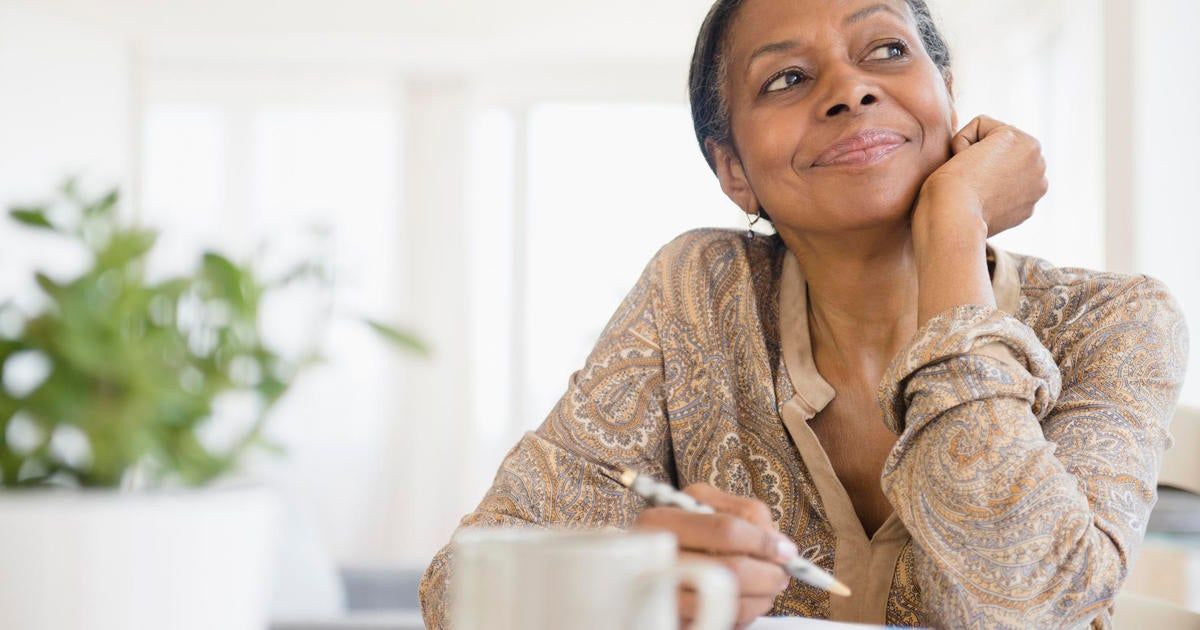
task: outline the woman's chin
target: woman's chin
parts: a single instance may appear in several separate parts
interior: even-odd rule
[[[910,222],[912,209],[923,181],[916,173],[907,173],[902,177],[882,177],[852,185],[824,188],[814,195],[812,188],[802,204],[766,204],[768,208],[776,207],[770,214],[779,223],[785,223],[800,231],[831,233],[905,226]]]
[[[830,225],[833,229],[854,230],[871,229],[909,223],[914,196],[897,197],[891,194],[883,197],[864,195],[857,195],[852,198],[840,200],[838,212],[830,213],[830,218],[837,218],[836,225]]]
[[[830,234],[890,230],[905,230],[909,224],[912,204],[911,201],[884,205],[861,204],[856,206],[844,205],[838,206],[836,210],[815,215],[802,208],[796,213],[772,212],[772,216],[776,221],[776,229],[786,225],[799,232],[820,233]]]

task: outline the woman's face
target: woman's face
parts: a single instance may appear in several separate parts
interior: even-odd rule
[[[748,212],[765,207],[779,231],[834,232],[864,228],[905,220],[924,179],[949,158],[949,142],[957,123],[946,81],[922,46],[914,17],[905,0],[745,0],[727,34],[728,73],[725,86],[736,153],[714,146],[719,178],[726,193]],[[867,130],[882,130],[873,149],[846,153],[830,163],[830,146]]]

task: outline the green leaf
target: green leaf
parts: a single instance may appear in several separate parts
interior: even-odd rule
[[[231,279],[236,279],[240,276],[240,272],[236,265],[226,257],[219,253],[212,251],[206,251],[203,255],[203,263],[205,268],[224,278]]]
[[[111,215],[119,199],[119,193],[118,189],[114,188],[97,201],[85,208],[85,215],[92,216]]]
[[[152,290],[173,300],[176,299],[188,290],[192,288],[193,282],[190,278],[171,278],[153,286]]]
[[[431,351],[425,343],[413,334],[396,328],[390,325],[368,318],[363,318],[364,322],[378,334],[397,348],[403,349],[423,357],[431,356]]]
[[[157,234],[154,230],[142,229],[128,229],[114,233],[105,247],[98,257],[98,262],[100,266],[111,268],[123,266],[146,255],[153,247],[157,240]]]
[[[289,384],[269,374],[263,376],[255,388],[262,396],[266,404],[271,405],[283,395],[287,389]]]
[[[0,369],[2,369],[3,362],[3,358],[11,354],[19,351],[25,348],[25,344],[18,340],[0,339]],[[0,391],[0,395],[2,395],[2,391]]]
[[[209,280],[213,283],[216,296],[230,301],[241,311],[245,305],[244,279],[242,270],[230,260],[219,253],[209,251],[204,253],[202,262],[204,271]]]
[[[42,272],[35,272],[35,280],[39,287],[50,297],[57,297],[60,293],[63,287],[57,283]]]
[[[43,229],[56,230],[55,226],[47,219],[44,208],[14,208],[10,210],[10,215],[13,219],[22,224],[28,226]]]

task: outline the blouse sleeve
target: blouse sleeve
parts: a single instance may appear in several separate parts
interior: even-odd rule
[[[537,430],[526,433],[504,458],[491,486],[476,509],[461,520],[460,527],[486,526],[555,525],[574,527],[628,527],[644,503],[618,483],[619,467],[629,467],[667,480],[673,477],[669,468],[669,442],[663,391],[664,369],[656,319],[666,246],[656,254],[605,327],[582,368],[570,375],[567,390]],[[419,597],[425,624],[431,630],[446,628],[448,608],[447,591],[451,562],[451,547],[447,544],[433,559],[419,584]]]
[[[917,560],[917,579],[928,618],[937,627],[1069,627],[1085,625],[1110,609],[1144,535],[1148,515],[1156,499],[1156,482],[1164,450],[1172,444],[1167,428],[1182,385],[1188,342],[1182,313],[1162,282],[1140,275],[1065,328],[1083,331],[1059,354],[1063,371],[1029,326],[992,307],[965,304],[943,312],[928,321],[890,366],[878,392],[887,423],[900,436],[883,469],[882,488],[913,538]]]

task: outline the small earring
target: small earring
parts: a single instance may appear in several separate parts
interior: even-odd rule
[[[748,239],[753,240],[755,236],[755,232],[752,228],[753,225],[758,222],[761,217],[759,212],[755,212],[752,216],[748,213],[748,227],[746,237]]]

